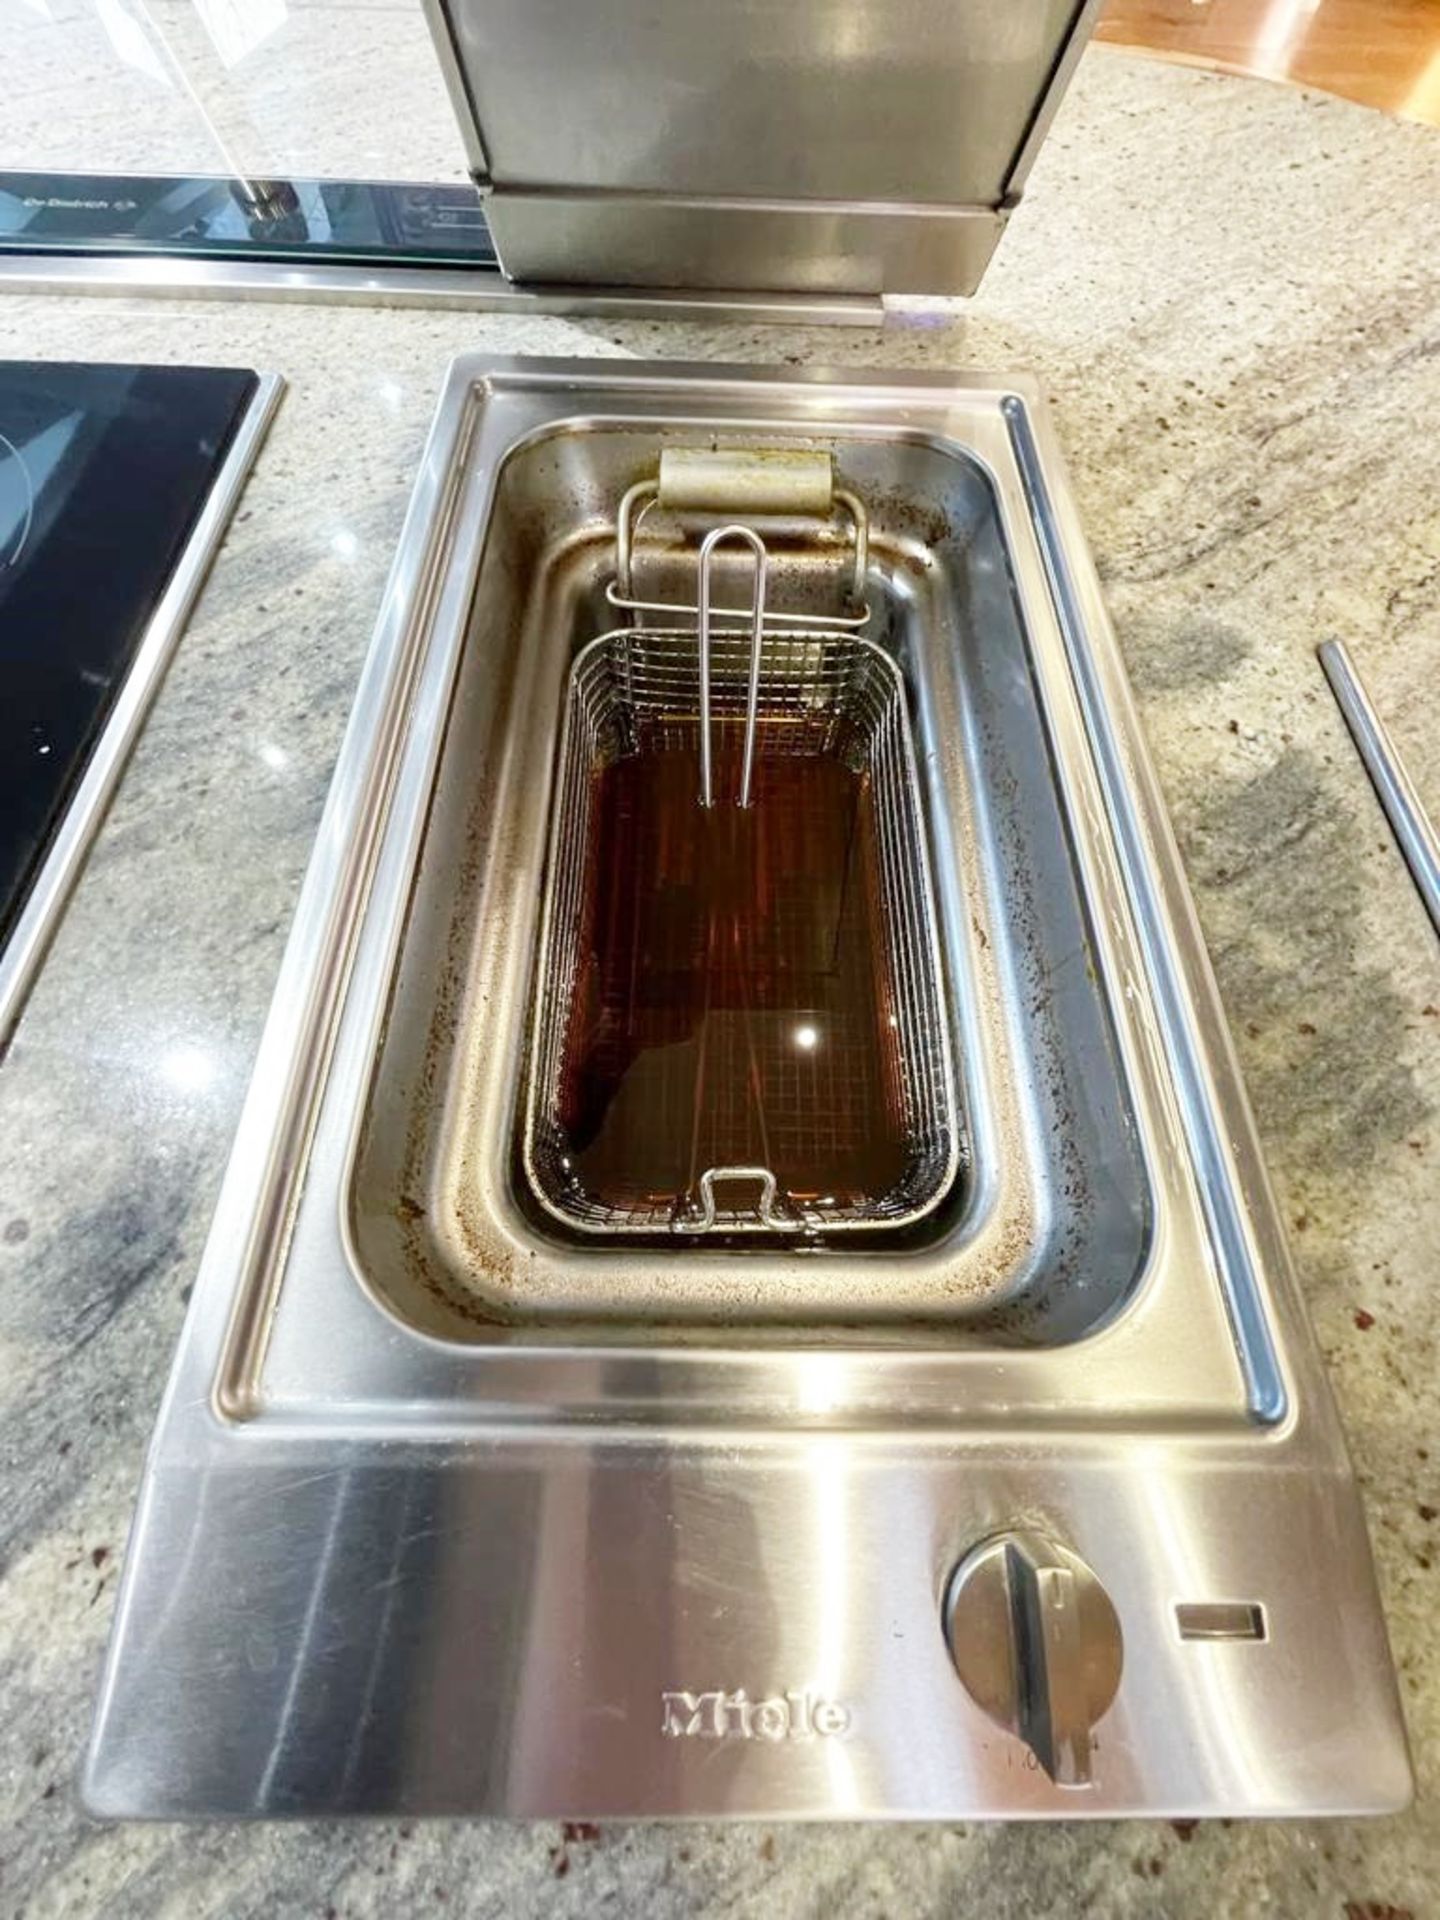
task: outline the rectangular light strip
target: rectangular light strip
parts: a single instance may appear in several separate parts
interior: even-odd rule
[[[1185,1640],[1224,1641],[1263,1641],[1268,1637],[1263,1607],[1257,1603],[1235,1602],[1206,1602],[1202,1603],[1176,1603],[1175,1614],[1180,1637]]]

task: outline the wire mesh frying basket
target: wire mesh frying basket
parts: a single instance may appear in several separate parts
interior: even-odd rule
[[[963,1160],[932,886],[902,674],[892,657],[858,632],[869,610],[835,620],[766,611],[767,548],[751,526],[719,525],[701,544],[697,601],[648,626],[659,608],[631,597],[627,496],[613,603],[632,610],[632,623],[599,635],[576,656],[566,690],[537,967],[521,1145],[524,1176],[535,1199],[565,1230],[584,1237],[725,1234],[806,1237],[902,1231],[933,1211],[952,1189]],[[717,548],[741,543],[754,555],[754,597],[748,609],[713,607],[711,581]],[[837,494],[857,522],[857,580],[864,577],[864,508]]]

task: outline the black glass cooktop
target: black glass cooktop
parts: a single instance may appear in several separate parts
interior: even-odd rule
[[[244,370],[0,362],[0,945],[12,930],[143,637],[259,381]]]

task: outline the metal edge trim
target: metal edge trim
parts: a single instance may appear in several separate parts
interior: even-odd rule
[[[420,0],[449,99],[459,127],[476,184],[484,188],[489,184],[489,166],[475,104],[466,78],[446,0]]]
[[[995,224],[1004,220],[1004,204],[987,201],[935,201],[885,198],[799,197],[765,194],[711,194],[642,187],[517,181],[493,186],[486,197],[493,202],[542,201],[590,205],[633,204],[639,207],[708,213],[779,214],[830,219],[839,216],[863,216],[888,220],[929,219],[946,222]]]
[[[1208,1227],[1224,1293],[1235,1327],[1238,1356],[1255,1417],[1274,1427],[1292,1411],[1291,1397],[1256,1280],[1256,1251],[1234,1190],[1236,1131],[1224,1123],[1198,1064],[1197,1049],[1180,1001],[1195,997],[1197,982],[1174,964],[1161,964],[1150,929],[1167,917],[1158,892],[1169,881],[1190,896],[1168,818],[1151,808],[1143,822],[1115,801],[1128,782],[1121,755],[1139,775],[1140,801],[1159,789],[1137,729],[1122,744],[1098,683],[1095,664],[1076,637],[1088,628],[1030,416],[1031,404],[1012,396],[1001,403],[1022,483],[1031,503],[1035,531],[1126,882],[1136,914],[1138,942],[1170,1055],[1186,1069],[1171,1075],[1198,1172],[1215,1160],[1231,1166],[1233,1178],[1214,1185],[1198,1177],[1197,1196]],[[1237,1069],[1235,1083],[1252,1158],[1262,1164]],[[1216,996],[1212,977],[1199,984]]]
[[[62,254],[34,250],[0,255],[0,292],[220,299],[246,297],[284,301],[593,317],[841,325],[878,328],[885,322],[885,306],[881,295],[771,293],[516,284],[492,269],[300,264],[286,261],[240,261],[164,255]]]
[[[1395,745],[1342,641],[1331,639],[1320,644],[1316,653],[1410,874],[1436,932],[1440,935],[1440,839]]]
[[[0,1050],[9,1041],[100,824],[214,560],[284,390],[283,376],[264,373],[236,428],[231,445],[210,486],[201,511],[122,682],[118,694],[0,960]]]
[[[446,550],[462,494],[465,455],[484,401],[474,384],[457,375],[453,360],[440,391],[303,880],[201,1264],[201,1275],[238,1245],[240,1279],[213,1375],[212,1404],[217,1418],[235,1425],[250,1419],[298,1199],[348,985],[355,943],[393,793],[399,744],[408,729],[415,683],[429,637],[429,611],[439,584],[438,557]],[[244,1158],[239,1150],[253,1130],[257,1154]]]
[[[1012,204],[1017,201],[1036,158],[1045,140],[1081,57],[1089,42],[1105,0],[1083,0],[1043,89],[1037,97],[1037,105],[1006,177],[1006,203]]]
[[[112,170],[107,168],[0,166],[0,179],[29,178],[48,181],[166,181],[226,184],[243,177],[231,172],[157,166],[153,168]],[[348,179],[343,176],[319,176],[284,170],[278,177],[290,183],[341,184],[402,189],[414,186],[447,188],[459,186],[459,180],[422,180],[388,172],[364,179]],[[265,169],[266,178],[274,177],[274,170]]]

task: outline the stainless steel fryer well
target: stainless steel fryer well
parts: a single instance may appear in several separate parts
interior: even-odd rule
[[[722,1339],[761,1326],[806,1338],[941,1337],[1022,1345],[1068,1340],[1116,1310],[1143,1273],[1150,1206],[1128,1086],[1095,971],[1083,961],[1093,934],[1050,766],[1044,724],[1026,679],[1027,636],[1012,593],[1000,519],[982,467],[963,452],[884,434],[836,434],[820,447],[871,513],[863,613],[855,604],[856,535],[837,515],[767,514],[766,629],[865,635],[902,676],[942,963],[940,1020],[952,1065],[965,1175],[911,1228],[805,1235],[793,1231],[588,1233],[561,1226],[536,1198],[523,1165],[523,1137],[547,856],[561,780],[560,734],[575,660],[621,618],[646,627],[698,627],[697,546],[719,515],[752,518],[762,510],[708,484],[706,513],[655,505],[629,595],[614,594],[623,499],[671,448],[706,440],[780,455],[819,438],[739,422],[726,433],[643,417],[561,430],[515,448],[497,477],[476,572],[466,582],[465,639],[448,689],[421,850],[405,905],[397,971],[368,1069],[346,1205],[358,1271],[402,1320],[462,1341],[561,1337],[579,1326],[653,1344],[681,1325]],[[734,700],[745,671],[731,635],[753,623],[752,552],[731,541],[717,553],[713,693]],[[715,782],[716,811],[740,825],[733,747]],[[715,1190],[715,1202],[764,1202],[762,1182]],[[790,762],[766,757],[767,781],[786,782]],[[755,1165],[768,1157],[757,1147],[723,1157]]]

